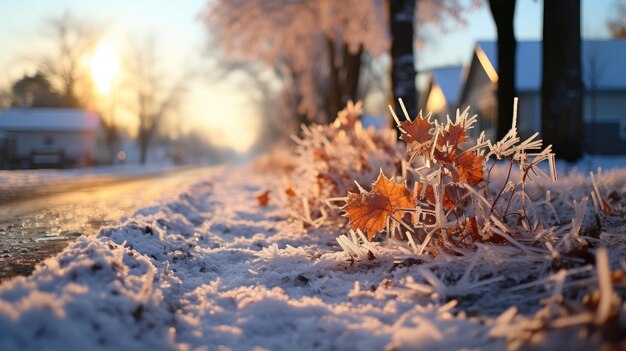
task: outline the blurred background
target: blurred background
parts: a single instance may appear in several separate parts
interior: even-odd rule
[[[626,148],[626,2],[621,0],[559,0],[548,2],[528,0],[193,0],[181,2],[137,0],[85,1],[74,0],[42,1],[0,1],[0,169],[88,167],[93,165],[150,164],[211,164],[254,156],[298,130],[299,123],[328,123],[349,100],[364,100],[367,119],[378,125],[386,124],[386,106],[401,96],[412,116],[422,109],[442,116],[469,105],[480,117],[480,125],[493,139],[510,129],[513,96],[520,96],[519,125],[522,135],[540,131],[547,142],[555,145],[557,155],[574,162],[584,154],[625,154]]]

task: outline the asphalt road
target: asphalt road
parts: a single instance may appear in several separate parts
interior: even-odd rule
[[[44,188],[33,190],[0,203],[0,281],[19,275],[29,275],[38,263],[60,251],[79,236],[96,234],[102,226],[116,224],[125,216],[130,216],[137,210],[179,192],[184,185],[194,182],[208,172],[208,168],[195,168],[158,175],[109,177],[91,180],[69,181],[50,189]]]

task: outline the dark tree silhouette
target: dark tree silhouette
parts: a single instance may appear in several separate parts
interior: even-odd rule
[[[16,107],[63,107],[64,99],[56,92],[47,78],[43,73],[38,72],[32,76],[24,75],[24,77],[16,81],[12,86],[12,97],[11,106]]]
[[[415,80],[416,76],[416,72],[414,64],[415,57],[414,48],[414,30],[415,10],[416,0],[388,0],[390,21],[389,22],[391,37],[391,88],[396,112],[401,110],[397,99],[402,98],[410,116],[415,116],[417,111],[417,92]],[[403,119],[402,113],[398,113],[398,117]]]
[[[513,105],[513,100],[516,94],[516,79],[515,75],[516,67],[516,41],[513,24],[516,2],[516,0],[489,0],[490,9],[497,29],[497,38],[498,82],[497,97],[498,105],[497,114],[496,133],[497,139],[503,138],[510,128]]]
[[[542,101],[542,131],[544,143],[553,145],[557,156],[571,162],[578,160],[582,156],[583,148],[583,120],[582,113],[583,89],[581,67],[580,3],[580,1],[568,0],[553,0],[544,2],[543,25],[543,76],[541,97]]]

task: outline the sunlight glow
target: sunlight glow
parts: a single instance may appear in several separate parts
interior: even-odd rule
[[[119,61],[118,56],[114,49],[108,43],[102,43],[96,50],[91,59],[91,73],[97,88],[100,93],[108,94],[112,89],[113,82],[118,72],[119,66]]]

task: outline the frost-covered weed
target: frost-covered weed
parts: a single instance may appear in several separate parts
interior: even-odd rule
[[[542,175],[556,181],[556,173],[551,145],[542,150],[542,141],[536,139],[537,133],[523,142],[517,134],[515,110],[512,127],[502,140],[495,143],[485,139],[483,132],[473,143],[470,139],[469,132],[477,121],[477,116],[469,116],[467,108],[462,114],[458,110],[454,122],[448,117],[446,122],[441,124],[430,115],[424,117],[420,114],[413,120],[404,112],[406,120],[401,123],[392,109],[391,111],[402,133],[400,138],[406,143],[407,157],[402,162],[403,173],[395,179],[385,177],[385,171],[381,169],[379,178],[368,191],[360,187],[359,192],[349,192],[343,207],[353,230],[362,230],[370,240],[382,229],[386,229],[388,235],[407,239],[416,254],[422,254],[424,250],[435,256],[441,248],[453,253],[456,248],[472,246],[477,242],[508,242],[513,245],[523,247],[516,237],[520,234],[536,234],[542,225],[537,216],[535,207],[525,190],[527,183],[536,177]],[[498,163],[505,163],[508,168],[506,180],[494,188],[490,177],[492,169]],[[549,163],[549,175],[538,166],[543,160]],[[518,171],[513,174],[514,166]]]
[[[317,226],[325,222],[328,216],[335,217],[338,212],[332,202],[345,195],[349,191],[356,189],[355,181],[359,183],[368,183],[374,181],[381,169],[387,174],[399,174],[400,162],[404,154],[402,146],[397,143],[395,130],[389,129],[377,130],[372,127],[364,128],[359,118],[363,114],[362,103],[349,102],[345,109],[339,112],[333,124],[302,126],[302,138],[293,137],[296,144],[296,156],[295,169],[289,178],[289,183],[282,195],[286,200],[290,213],[308,225]]]

